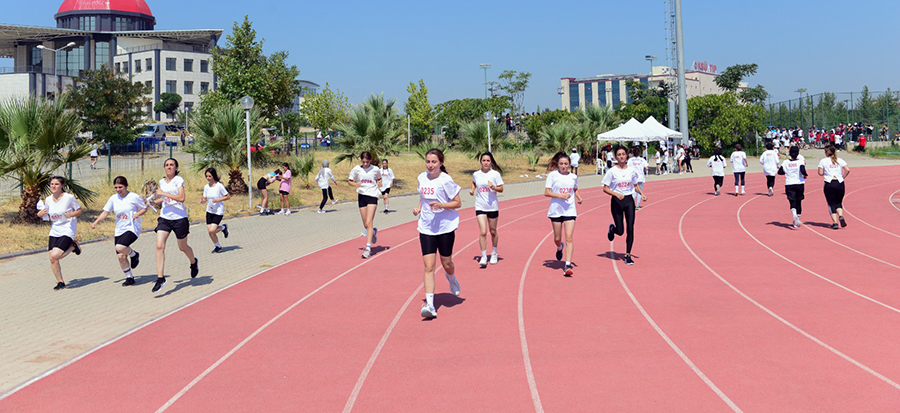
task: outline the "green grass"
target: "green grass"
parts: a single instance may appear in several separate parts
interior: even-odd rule
[[[866,148],[866,154],[878,158],[883,158],[900,159],[900,146],[892,143],[890,146],[880,146],[876,147],[872,146]]]

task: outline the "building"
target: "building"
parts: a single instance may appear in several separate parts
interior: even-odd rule
[[[575,78],[567,77],[561,78],[559,93],[561,97],[561,107],[565,110],[573,111],[578,108],[582,109],[588,105],[602,105],[615,108],[620,102],[631,103],[627,88],[627,81],[637,81],[646,85],[656,86],[662,81],[666,81],[674,76],[675,71],[667,66],[652,66],[652,74],[640,74],[602,75],[586,78]],[[717,76],[715,65],[710,65],[705,62],[694,62],[693,69],[685,72],[687,98],[712,94],[720,94],[724,92],[714,81]],[[742,83],[740,87],[745,88],[747,83]]]
[[[304,100],[306,95],[310,93],[314,93],[318,92],[320,85],[310,81],[304,80],[299,80],[302,89],[299,95],[295,97],[292,100],[290,111],[296,113],[300,114],[300,108]]]
[[[165,120],[166,114],[154,113],[152,109],[162,93],[176,93],[182,96],[181,110],[196,105],[201,95],[216,88],[216,79],[211,66],[211,52],[221,37],[223,29],[187,30],[154,30],[156,20],[145,0],[64,0],[55,17],[57,24],[55,28],[11,25],[0,25],[0,58],[13,58],[13,66],[0,68],[0,99],[12,96],[31,95],[53,97],[66,89],[82,71],[97,69],[105,64],[133,82],[139,82],[152,87],[151,102],[147,109],[148,117]]]

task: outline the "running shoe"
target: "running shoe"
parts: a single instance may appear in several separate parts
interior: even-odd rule
[[[488,262],[488,258],[486,255],[482,255],[480,261],[479,260],[479,265],[483,268],[487,266]]]
[[[774,192],[772,188],[769,188],[768,191],[768,196],[771,197],[774,195]]]
[[[161,288],[163,286],[167,283],[165,278],[157,278],[151,291],[155,293],[156,292],[158,292]]]
[[[715,196],[720,196],[720,192],[717,190],[716,189]]]
[[[388,209],[384,209],[382,212],[385,214],[388,214],[389,213]]]
[[[371,249],[367,247],[363,252],[361,256],[364,259],[366,259],[370,257],[371,255]]]
[[[63,282],[58,282],[58,284],[52,289],[57,290],[61,290],[66,288],[67,287],[65,283]]]
[[[794,228],[800,228],[801,224],[799,217],[794,217],[793,222],[793,224]]]
[[[338,203],[339,201],[338,199],[334,199],[331,203],[333,205]]]
[[[831,225],[831,229],[836,230],[838,230],[840,228],[838,223],[834,223]]]
[[[421,316],[424,318],[435,318],[437,315],[435,308],[426,304],[424,304],[420,312]]]
[[[498,256],[496,253],[492,253],[490,259],[490,264],[492,265],[496,265],[498,262]]]
[[[224,235],[225,238],[227,238],[229,237],[229,233],[228,226],[229,225],[225,224],[221,226],[223,227],[223,229],[222,231]]]
[[[377,242],[377,233],[378,229],[377,228],[373,228],[373,231],[372,244],[376,244]]]
[[[140,254],[136,251],[135,250],[135,255],[132,257],[130,257],[130,265],[132,269],[135,269],[139,264]]]
[[[284,214],[285,215],[291,215],[291,210],[289,209],[288,208]]]
[[[77,242],[73,241],[73,245],[74,247],[73,251],[76,255],[80,255],[82,251],[80,247]]]
[[[609,225],[608,234],[608,239],[609,241],[613,241],[615,236],[615,225],[616,224],[612,223]]]
[[[624,258],[624,262],[628,265],[634,265],[634,262],[630,254],[626,254]]]
[[[366,237],[367,235],[367,230],[364,228],[360,235],[360,237]]]
[[[847,224],[843,216],[840,216],[839,219],[841,228],[842,227],[846,227],[847,225]]]
[[[571,264],[569,264],[565,266],[564,273],[565,276],[570,277],[573,275],[573,265]]]
[[[210,252],[213,253],[218,253],[222,251],[222,247],[217,246]]]
[[[555,255],[557,261],[562,260],[563,256],[563,254],[564,244],[557,248]]]
[[[450,289],[452,293],[456,296],[460,295],[461,288],[460,290],[460,285],[455,276],[451,276],[445,273],[445,275],[450,285]]]
[[[318,214],[322,214],[326,212],[325,211],[321,209],[318,209],[317,212]]]
[[[199,272],[198,264],[199,260],[195,256],[195,260],[194,263],[190,265],[191,274],[191,278],[196,278]]]
[[[135,279],[131,277],[127,277],[123,283],[122,282],[122,286],[127,286],[134,285],[135,283]]]

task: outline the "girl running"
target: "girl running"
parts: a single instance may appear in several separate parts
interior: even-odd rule
[[[548,162],[548,170],[555,169],[547,175],[544,196],[551,198],[548,214],[554,234],[554,241],[557,247],[556,260],[562,260],[564,255],[565,259],[564,276],[573,276],[572,258],[574,251],[574,234],[575,222],[577,215],[576,202],[580,205],[583,201],[578,190],[578,182],[577,175],[569,171],[570,165],[570,159],[565,153],[559,152]],[[561,238],[565,231],[565,241]]]
[[[413,214],[418,217],[418,229],[424,265],[424,275],[425,303],[420,312],[422,317],[433,318],[437,315],[434,303],[436,254],[440,254],[440,260],[453,295],[460,296],[460,286],[455,276],[455,264],[451,261],[456,230],[459,223],[459,215],[456,210],[462,205],[459,194],[461,189],[446,172],[443,152],[438,149],[430,149],[426,154],[426,172],[422,172],[417,178],[420,197],[420,205],[413,209]]]
[[[377,208],[378,196],[381,194],[377,187],[382,179],[380,169],[371,164],[373,160],[370,152],[365,151],[360,154],[361,164],[354,167],[350,172],[348,180],[349,184],[357,188],[358,198],[358,205],[364,229],[363,235],[367,238],[366,246],[362,254],[362,258],[366,259],[370,257],[371,253],[371,246],[377,242],[377,228],[374,228],[374,218]]]
[[[324,160],[320,169],[315,179],[319,187],[322,191],[322,200],[318,209],[317,213],[325,213],[324,209],[323,209],[328,199],[332,199],[332,205],[338,201],[333,197],[333,193],[329,183],[329,180],[333,182],[337,185],[337,183],[331,169],[329,167],[330,164],[328,160]]]
[[[831,228],[836,230],[847,225],[843,215],[842,201],[844,196],[845,191],[844,180],[849,175],[850,170],[846,162],[842,159],[837,157],[835,148],[832,146],[827,146],[824,150],[826,158],[823,158],[818,165],[818,174],[824,177],[824,193],[833,222]]]
[[[611,212],[614,222],[609,225],[608,236],[609,241],[613,241],[615,236],[626,234],[626,254],[624,258],[625,264],[634,265],[631,254],[634,238],[634,230],[635,208],[633,195],[635,191],[647,202],[647,198],[638,185],[638,176],[636,171],[627,165],[627,150],[621,145],[615,149],[616,158],[618,163],[606,173],[602,181],[604,192],[612,196],[610,204]],[[623,226],[623,217],[625,222]]]
[[[720,189],[724,181],[725,167],[727,162],[722,155],[722,151],[719,147],[714,150],[714,155],[708,160],[707,166],[711,168],[711,172],[714,182],[715,197],[720,195]]]
[[[280,181],[279,190],[281,205],[281,210],[276,214],[285,215],[289,215],[291,214],[288,196],[291,190],[292,174],[288,164],[286,162],[282,164],[282,168],[284,168],[284,172],[276,175],[276,180]]]
[[[628,165],[632,167],[638,174],[638,185],[642,192],[646,181],[646,174],[648,170],[648,163],[642,156],[641,147],[637,146],[632,149],[633,156],[628,160]],[[640,209],[641,200],[636,193],[632,195],[635,199],[636,210]],[[690,161],[688,156],[686,164],[690,172],[693,173],[692,167],[690,165]]]
[[[74,196],[65,192],[66,178],[59,176],[53,176],[50,182],[50,189],[51,195],[44,200],[44,207],[37,215],[42,218],[47,217],[52,222],[49,234],[48,249],[51,269],[57,281],[57,285],[52,289],[57,290],[65,289],[66,285],[62,276],[60,260],[73,252],[78,256],[82,251],[74,240],[77,228],[77,219],[83,212],[78,202]]]
[[[213,253],[218,253],[223,250],[218,240],[217,233],[222,232],[225,238],[228,238],[229,233],[227,224],[221,224],[224,214],[224,201],[229,200],[230,195],[222,183],[219,182],[218,174],[214,168],[209,168],[204,172],[209,185],[204,185],[203,192],[203,196],[199,202],[201,204],[206,203],[206,224],[210,238],[214,245]]]
[[[387,158],[381,161],[382,166],[380,171],[382,179],[381,188],[380,192],[383,198],[384,204],[384,209],[383,211],[386,215],[389,211],[389,196],[392,185],[394,179],[394,175],[393,171],[389,167]]]
[[[793,226],[798,229],[801,225],[802,201],[804,198],[804,188],[805,178],[808,176],[805,167],[804,161],[798,158],[800,149],[796,145],[789,148],[789,155],[790,159],[784,161],[778,171],[778,175],[785,175],[785,191],[793,218]]]
[[[155,202],[162,206],[155,231],[157,235],[156,250],[157,279],[151,291],[156,292],[167,283],[164,274],[165,260],[165,246],[171,232],[175,233],[178,247],[185,255],[191,263],[190,268],[191,278],[195,278],[199,273],[198,260],[194,255],[192,248],[187,244],[187,237],[189,233],[189,225],[188,216],[184,202],[186,198],[183,179],[178,174],[178,161],[172,157],[163,162],[166,176],[159,181],[159,187],[155,194],[162,197]]]
[[[747,164],[746,153],[742,149],[742,144],[736,144],[735,147],[736,150],[732,153],[730,159],[732,164],[733,172],[735,179],[735,196],[742,195],[746,195],[745,190],[745,176]]]
[[[473,173],[472,186],[470,190],[470,196],[475,195],[475,212],[480,231],[479,240],[482,255],[479,263],[482,268],[486,267],[488,263],[487,250],[487,233],[490,232],[493,249],[490,258],[490,265],[498,264],[498,239],[497,226],[499,214],[499,206],[497,194],[503,192],[503,181],[501,176],[502,170],[490,152],[485,152],[480,157],[481,169]]]
[[[114,241],[115,249],[120,266],[126,277],[121,286],[135,285],[135,281],[132,270],[139,265],[140,254],[130,246],[138,239],[141,232],[142,220],[141,216],[147,212],[147,205],[141,196],[128,190],[128,180],[123,176],[117,176],[113,182],[113,187],[116,193],[110,197],[99,216],[91,225],[91,229],[96,229],[97,225],[111,213],[115,215],[115,222]]]
[[[766,151],[761,155],[759,160],[763,167],[763,171],[766,178],[766,183],[768,191],[768,197],[773,197],[774,193],[775,176],[778,170],[778,163],[780,156],[778,151],[774,148],[774,144],[771,142],[766,142]]]

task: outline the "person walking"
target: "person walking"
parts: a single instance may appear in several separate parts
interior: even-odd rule
[[[690,147],[686,147],[684,153],[684,161],[683,159],[684,165],[683,170],[690,173],[693,173],[692,165],[691,160],[692,162],[692,148]]]
[[[99,155],[99,151],[97,146],[94,146],[91,150],[89,155],[91,164],[91,168],[92,170],[96,169],[96,164],[98,160]]]
[[[843,208],[842,203],[845,192],[845,188],[844,181],[851,171],[845,160],[836,156],[836,149],[832,146],[826,146],[824,152],[826,157],[821,160],[818,165],[817,171],[819,175],[824,177],[824,193],[829,209],[830,214],[833,222],[831,228],[836,230],[840,227],[846,227],[847,224],[843,216]]]
[[[82,250],[74,239],[77,231],[77,219],[83,212],[76,198],[65,191],[67,180],[62,176],[53,176],[50,181],[50,189],[51,195],[44,200],[44,208],[38,212],[38,216],[42,218],[46,217],[51,223],[48,244],[49,258],[52,272],[57,281],[54,290],[61,290],[67,287],[63,279],[60,261],[73,252],[78,256]]]
[[[635,209],[633,193],[637,192],[647,202],[647,198],[637,184],[639,179],[637,172],[627,164],[627,150],[621,145],[616,148],[615,153],[617,164],[606,173],[602,181],[604,193],[611,196],[610,208],[612,217],[614,222],[610,224],[607,236],[611,243],[615,236],[626,235],[626,254],[623,259],[627,265],[634,265],[631,253],[634,240],[634,231]]]
[[[798,229],[801,225],[802,201],[805,197],[804,193],[805,179],[808,175],[806,170],[804,161],[798,158],[800,149],[796,145],[789,148],[789,159],[784,161],[778,171],[778,175],[785,175],[785,193],[788,200],[793,219],[793,227]]]
[[[646,183],[646,175],[648,172],[648,163],[642,156],[641,148],[637,146],[632,149],[633,156],[628,160],[628,165],[634,169],[638,174],[639,179],[637,184],[643,193],[645,181]],[[633,195],[635,202],[635,206],[636,210],[641,209],[640,202],[641,204],[641,199],[636,192]],[[688,154],[686,158],[686,163],[688,170],[692,173],[693,171],[690,165],[690,157]]]
[[[730,159],[733,168],[735,191],[735,196],[742,195],[746,195],[745,188],[745,181],[746,167],[748,166],[746,153],[742,149],[742,144],[736,144],[735,147],[736,150],[731,154]]]
[[[226,239],[229,233],[227,224],[220,224],[225,214],[224,201],[229,200],[231,197],[224,185],[220,182],[217,172],[214,168],[207,168],[205,174],[208,184],[203,187],[203,196],[198,203],[202,204],[206,203],[206,224],[209,236],[214,245],[213,253],[220,253],[222,249],[216,234],[221,231]]]
[[[382,159],[381,164],[382,165],[380,171],[382,179],[380,192],[384,203],[384,209],[383,211],[386,215],[389,211],[389,201],[390,191],[392,187],[394,178],[394,172],[390,169],[388,159]]]
[[[578,169],[581,158],[580,154],[578,153],[577,148],[573,148],[570,155],[569,156],[571,162],[571,166],[570,168],[575,175],[579,174],[578,173]]]
[[[159,181],[159,187],[154,194],[162,197],[155,201],[162,206],[155,231],[157,236],[156,253],[157,279],[151,291],[157,293],[167,282],[164,274],[165,264],[165,247],[170,233],[174,232],[179,250],[183,252],[190,263],[190,274],[193,279],[199,274],[198,261],[187,241],[190,226],[187,211],[184,203],[186,198],[183,179],[178,174],[178,161],[172,157],[164,161],[165,177]]]
[[[574,252],[574,232],[577,215],[576,203],[581,204],[583,200],[578,191],[578,176],[570,171],[570,157],[563,152],[559,152],[548,162],[548,170],[553,170],[547,174],[544,193],[545,197],[551,198],[548,213],[554,235],[554,242],[556,246],[556,260],[565,259],[564,276],[572,276],[574,271],[572,260]]]
[[[766,178],[766,183],[768,191],[768,197],[773,197],[774,193],[775,176],[777,175],[778,167],[778,163],[780,156],[779,152],[774,148],[774,144],[771,142],[766,142],[766,151],[760,156],[759,161],[762,165],[764,174]]]
[[[289,195],[291,190],[292,176],[292,172],[288,163],[285,162],[281,164],[284,171],[276,175],[275,179],[279,181],[279,190],[281,205],[281,210],[276,214],[283,215],[291,215],[289,200]]]
[[[425,302],[419,314],[425,318],[433,318],[437,316],[434,304],[435,280],[434,273],[438,254],[452,293],[456,296],[460,296],[461,288],[455,274],[455,266],[452,260],[455,232],[459,224],[459,214],[457,210],[461,205],[460,194],[461,187],[455,183],[444,167],[444,153],[440,150],[432,148],[425,154],[426,170],[417,177],[420,204],[412,210],[413,214],[418,217],[417,224],[424,267],[424,278]]]
[[[711,173],[714,183],[714,196],[720,196],[720,189],[722,186],[724,181],[725,167],[727,163],[726,159],[722,155],[722,151],[720,148],[716,148],[713,155],[707,163],[707,167],[711,167]]]
[[[490,152],[485,152],[480,157],[481,169],[473,173],[472,186],[469,192],[471,196],[475,196],[475,213],[479,228],[479,243],[481,250],[481,257],[479,264],[483,269],[489,262],[493,265],[498,263],[498,235],[497,228],[499,213],[499,205],[497,194],[502,193],[504,183],[501,175],[502,170]],[[488,262],[487,249],[487,235],[489,231],[491,238],[492,252]]]
[[[365,151],[360,154],[361,165],[358,165],[351,169],[348,180],[349,184],[357,188],[358,198],[358,205],[362,222],[364,227],[364,231],[362,235],[366,237],[366,246],[362,254],[362,258],[366,259],[370,257],[371,253],[371,246],[377,242],[377,228],[374,227],[374,218],[377,210],[378,196],[381,194],[377,187],[382,179],[380,169],[372,164],[373,158],[370,152]]]
[[[132,270],[139,266],[140,254],[130,246],[139,238],[142,227],[142,217],[147,211],[147,205],[141,196],[128,190],[128,180],[123,176],[117,176],[113,182],[113,187],[116,193],[109,198],[101,213],[91,225],[92,230],[112,212],[115,218],[114,245],[120,267],[126,277],[121,286],[128,286],[136,284]]]
[[[322,192],[322,200],[317,211],[320,214],[325,213],[324,209],[323,209],[328,199],[331,199],[333,205],[337,201],[334,197],[329,181],[334,182],[337,186],[337,182],[329,166],[330,164],[328,160],[324,160],[320,169],[317,174],[315,179]]]

